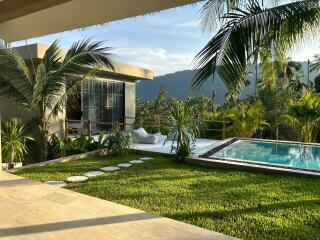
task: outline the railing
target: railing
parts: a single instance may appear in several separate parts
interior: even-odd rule
[[[214,132],[221,133],[221,138],[224,139],[226,138],[227,129],[227,125],[231,122],[227,121],[221,120],[207,120],[199,117],[195,120],[197,124],[201,135],[205,137],[208,135],[207,132]],[[169,122],[166,120],[164,120],[159,117],[154,117],[156,118],[139,118],[135,126],[138,127],[150,128],[159,132],[161,131],[161,128],[169,128]],[[211,123],[212,124],[216,124],[221,125],[221,128],[211,128],[207,126]]]
[[[117,129],[126,129],[130,127],[142,127],[152,129],[157,132],[161,132],[166,134],[169,128],[169,124],[168,120],[158,117],[150,118],[139,118],[136,122],[134,117],[125,117],[123,122],[119,122],[117,121],[113,122],[109,122],[86,120],[79,120],[65,119],[64,135],[66,138],[69,134],[82,135],[86,135],[90,138],[96,132],[98,133],[102,131],[94,130],[93,125],[96,124],[108,126],[110,127],[110,131]],[[200,137],[210,138],[211,133],[218,133],[220,138],[225,139],[227,131],[227,125],[231,122],[220,120],[207,120],[199,117],[193,121],[197,123],[200,133]],[[218,125],[222,127],[212,128],[210,125]]]
[[[226,137],[226,131],[227,133],[226,125],[230,123],[229,121],[217,120],[201,120],[199,126],[200,131],[202,130],[204,132],[221,132],[222,136],[222,139],[225,139]],[[205,123],[217,123],[222,125],[222,128],[204,128]]]
[[[92,137],[93,133],[98,132],[102,132],[100,131],[95,131],[93,127],[94,124],[109,126],[111,131],[115,130],[116,129],[124,129],[128,126],[130,125],[134,125],[134,123],[128,123],[127,119],[135,119],[131,117],[125,117],[123,122],[116,121],[114,122],[94,121],[90,120],[83,120],[65,119],[64,128],[64,136],[66,137],[71,133],[78,135],[87,135],[88,137]],[[75,125],[71,126],[73,124],[77,124],[78,126]]]

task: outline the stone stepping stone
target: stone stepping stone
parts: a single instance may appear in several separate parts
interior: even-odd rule
[[[101,168],[101,170],[107,172],[116,171],[120,169],[119,167],[109,166],[110,167],[105,167]]]
[[[141,160],[133,160],[129,162],[133,164],[139,164],[144,162]]]
[[[58,187],[63,187],[67,186],[67,183],[63,181],[55,180],[51,181],[47,181],[46,184],[47,184]]]
[[[84,175],[88,177],[94,177],[99,176],[105,173],[102,171],[88,171],[90,172],[86,172]]]
[[[138,159],[145,161],[152,160],[155,158],[149,157],[142,157]]]
[[[125,163],[121,164],[116,165],[121,168],[128,168],[132,166],[132,164],[128,163]]]
[[[67,180],[68,182],[75,183],[79,183],[84,182],[88,180],[88,177],[84,176],[70,176],[72,177],[68,177]]]

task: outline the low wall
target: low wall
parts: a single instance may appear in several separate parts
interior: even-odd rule
[[[43,166],[50,164],[67,162],[73,160],[78,160],[86,158],[90,156],[98,155],[99,154],[106,151],[106,149],[99,149],[101,150],[90,151],[92,152],[83,153],[65,157],[55,159],[43,162],[27,165],[20,167],[12,169],[6,170],[4,171],[9,173],[11,172],[15,172],[23,169],[36,167]]]

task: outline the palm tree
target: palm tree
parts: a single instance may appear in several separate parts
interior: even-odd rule
[[[320,13],[319,0],[303,0],[299,1],[293,0],[281,5],[281,1],[273,1],[277,4],[273,7],[269,8],[264,7],[258,0],[224,0],[220,1],[212,0],[207,0],[202,11],[202,24],[205,31],[209,31],[215,28],[213,23],[220,20],[221,28],[212,38],[208,43],[197,55],[195,59],[195,65],[198,70],[193,83],[193,87],[199,87],[213,74],[217,73],[221,78],[227,87],[231,94],[236,94],[244,85],[247,79],[246,70],[249,63],[256,63],[262,60],[266,54],[273,54],[275,49],[289,50],[296,42],[306,36],[306,34],[319,27],[320,17]]]
[[[32,138],[26,135],[25,132],[24,126],[19,122],[16,120],[12,120],[14,121],[6,121],[2,123],[2,142],[3,140],[2,146],[3,154],[8,164],[8,168],[12,168],[13,165],[18,161],[22,161],[24,156],[28,151],[28,150],[25,144],[25,141],[30,140],[32,140]]]
[[[175,107],[176,108],[172,111],[172,115],[169,118],[169,131],[167,140],[172,140],[171,151],[175,149],[176,155],[176,159],[179,161],[183,161],[191,153],[192,147],[191,145],[195,143],[197,132],[198,134],[198,128],[194,119],[193,108],[181,102],[178,102]],[[176,147],[173,146],[176,142]]]
[[[27,62],[13,49],[0,49],[0,96],[1,96],[16,102],[27,111],[32,113],[40,134],[40,138],[41,152],[40,157],[43,162],[47,159],[48,128],[50,121],[57,117],[65,108],[67,101],[71,101],[79,96],[86,80],[92,78],[99,69],[113,68],[109,57],[110,55],[108,47],[103,46],[103,42],[92,42],[88,39],[75,42],[63,57],[61,49],[56,41],[47,49],[39,64],[30,68]]]
[[[309,90],[307,90],[302,96],[299,101],[291,100],[288,105],[288,109],[287,113],[282,116],[284,120],[285,120],[294,128],[300,133],[300,139],[301,141],[310,143],[315,141],[317,128],[320,122],[320,97],[318,93],[315,93]]]
[[[230,109],[228,117],[233,123],[230,130],[235,136],[240,137],[249,138],[253,136],[257,131],[261,129],[268,124],[265,120],[265,111],[263,106],[261,102],[257,100],[257,102],[253,104],[248,106],[247,104],[243,103]]]

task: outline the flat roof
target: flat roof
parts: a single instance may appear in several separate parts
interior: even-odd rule
[[[100,24],[151,13],[188,4],[199,2],[201,0],[89,0],[0,0],[0,38],[8,42],[13,42],[41,36]]]
[[[120,76],[124,77],[128,80],[134,80],[132,81],[141,80],[153,80],[154,74],[152,70],[146,69],[136,66],[122,63],[114,61],[111,62],[113,62],[114,70],[105,70],[104,72],[108,73],[111,76]],[[25,59],[42,59],[48,47],[47,45],[37,43],[35,44],[31,44],[13,48]]]

